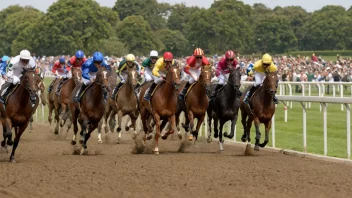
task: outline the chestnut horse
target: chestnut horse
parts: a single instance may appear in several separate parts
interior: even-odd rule
[[[133,139],[135,139],[137,134],[136,129],[136,121],[138,117],[139,113],[138,104],[138,99],[135,92],[135,88],[138,82],[137,80],[138,74],[135,68],[127,67],[128,75],[126,82],[120,89],[117,94],[117,97],[113,100],[110,96],[108,100],[109,105],[106,110],[105,117],[104,115],[105,121],[105,132],[108,133],[109,131],[108,123],[108,119],[110,116],[109,124],[111,133],[113,132],[115,125],[115,115],[118,114],[118,127],[116,130],[118,134],[118,138],[117,143],[120,143],[121,137],[121,128],[122,120],[123,116],[127,115],[131,118],[131,122],[132,122],[131,126],[134,130]]]
[[[0,110],[1,114],[0,118],[3,128],[3,135],[4,139],[1,143],[1,146],[6,148],[6,144],[10,146],[13,145],[13,146],[10,158],[10,162],[15,162],[15,152],[20,140],[20,137],[27,127],[30,119],[34,111],[33,112],[32,102],[30,101],[30,97],[36,97],[37,86],[36,83],[36,74],[34,70],[27,70],[21,78],[21,82],[11,95],[8,96],[7,103],[6,105],[1,104]],[[12,140],[12,128],[15,128],[15,136],[14,143]],[[38,98],[37,103],[38,105]]]
[[[239,101],[238,94],[241,83],[241,75],[239,67],[235,69],[231,69],[227,83],[223,88],[219,91],[214,103],[210,103],[208,110],[208,142],[212,142],[211,135],[211,123],[214,118],[214,136],[215,138],[219,137],[220,152],[223,150],[223,129],[224,125],[227,121],[231,121],[231,132],[229,136],[225,131],[224,136],[228,138],[232,138],[234,136],[234,132],[236,124],[238,117],[239,105]],[[220,125],[218,129],[218,121],[220,121]]]
[[[198,137],[198,133],[202,123],[203,123],[205,115],[209,105],[208,98],[210,97],[211,83],[211,68],[208,64],[207,66],[202,67],[200,75],[198,81],[194,83],[188,92],[186,96],[184,101],[179,99],[178,100],[176,115],[176,123],[177,127],[179,123],[179,116],[183,110],[185,113],[186,123],[182,125],[186,132],[191,132],[191,135],[189,135],[188,140],[192,141],[194,135],[196,141]],[[195,117],[197,119],[197,123],[196,130],[193,132],[194,122]],[[180,90],[184,89],[182,87]]]
[[[259,146],[263,148],[269,141],[269,133],[271,126],[272,121],[271,120],[275,112],[275,105],[273,101],[273,97],[274,97],[277,91],[278,79],[277,72],[271,72],[267,73],[263,82],[261,86],[253,95],[248,104],[253,108],[249,108],[248,105],[243,102],[244,97],[246,93],[251,87],[250,85],[243,94],[240,100],[240,106],[242,117],[242,123],[244,130],[242,138],[243,143],[247,141],[250,143],[251,139],[250,138],[250,131],[253,120],[254,121],[256,132],[255,150],[259,151]],[[265,141],[261,144],[259,143],[261,136],[259,128],[260,123],[264,123],[265,127]]]
[[[105,102],[104,95],[109,89],[108,78],[109,80],[110,72],[104,67],[99,67],[96,77],[95,81],[91,84],[84,90],[84,94],[81,99],[81,102],[77,102],[74,100],[75,96],[81,85],[78,86],[73,90],[70,101],[70,107],[73,125],[74,125],[74,133],[73,138],[71,144],[74,145],[76,144],[76,135],[78,131],[77,119],[81,127],[80,137],[81,135],[80,143],[82,143],[82,146],[80,154],[84,154],[87,148],[87,142],[90,137],[91,133],[96,129],[103,116],[105,112]]]
[[[156,126],[156,131],[155,138],[156,144],[154,150],[154,154],[159,154],[158,143],[159,138],[161,135],[161,120],[168,120],[171,124],[171,130],[167,133],[169,134],[173,133],[177,131],[176,124],[176,119],[177,95],[180,85],[180,69],[178,64],[175,60],[175,64],[169,66],[166,70],[166,75],[165,80],[156,87],[152,96],[150,102],[144,99],[145,92],[147,91],[148,86],[141,87],[140,96],[139,94],[140,108],[141,118],[145,134],[144,139],[145,143],[148,134],[148,139],[152,138],[149,133],[150,133],[150,116],[154,117],[154,122]],[[178,132],[179,139],[182,139],[180,132]]]

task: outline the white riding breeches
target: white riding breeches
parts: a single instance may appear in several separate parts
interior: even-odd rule
[[[261,72],[256,72],[254,73],[255,81],[254,86],[257,87],[255,86],[261,85],[265,76],[265,73]]]
[[[197,81],[198,81],[201,71],[199,68],[190,68],[189,72],[193,75],[187,74],[188,80],[189,83],[191,84]]]
[[[120,72],[122,73],[118,74],[119,79],[120,77],[120,82],[123,83],[125,83],[128,76],[129,75],[125,72]]]
[[[20,77],[22,76],[21,71],[17,70],[11,70],[9,71],[8,71],[6,75],[8,78],[8,80],[7,81],[15,85],[17,85],[20,81]]]
[[[160,77],[153,75],[152,76],[153,79],[155,84],[159,84],[164,81],[163,77],[161,76],[166,74],[164,73],[166,72],[160,72],[159,70],[159,74],[161,75]]]
[[[90,75],[90,79],[89,80],[84,78],[83,79],[83,83],[87,86],[91,84],[95,79],[97,72],[90,72],[89,75]]]
[[[221,85],[226,85],[230,74],[228,73],[229,74],[224,74],[220,73],[219,77],[218,75],[219,83]]]
[[[145,67],[144,69],[144,73],[145,81],[148,82],[152,81],[153,80],[152,73],[152,69],[148,67]]]

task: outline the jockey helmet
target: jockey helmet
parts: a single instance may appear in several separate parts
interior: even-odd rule
[[[192,55],[197,56],[203,56],[204,55],[204,51],[200,48],[196,48],[194,51],[194,54]]]
[[[272,57],[268,54],[267,53],[263,55],[262,60],[263,64],[271,64],[272,62]]]
[[[94,52],[93,57],[93,61],[96,62],[102,62],[104,58],[103,54],[100,52]]]
[[[76,50],[75,57],[81,59],[82,58],[83,59],[84,58],[84,54],[82,50],[78,50],[77,52]]]
[[[150,53],[150,57],[158,57],[158,52],[154,50],[153,49]]]
[[[172,61],[173,59],[173,54],[170,52],[165,52],[163,56],[165,62],[166,61]]]
[[[129,54],[127,55],[126,56],[126,61],[133,62],[135,61],[135,56],[133,54]]]
[[[228,59],[234,59],[235,58],[235,54],[232,50],[228,50],[225,54],[225,58]]]
[[[22,50],[20,53],[20,58],[23,59],[29,60],[31,57],[30,52],[27,50]]]
[[[65,58],[64,57],[60,57],[59,59],[59,63],[62,64],[66,63],[65,62]]]
[[[3,56],[1,60],[2,62],[6,62],[10,60],[10,57],[9,57],[5,55],[6,56]]]

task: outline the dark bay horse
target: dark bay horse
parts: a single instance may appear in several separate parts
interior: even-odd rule
[[[44,92],[45,92],[45,85],[43,81],[43,78],[41,78],[41,75],[37,74],[35,77],[35,81],[37,88],[38,89],[36,95],[37,93],[37,101],[34,107],[33,108],[33,114],[36,113],[37,108],[40,102],[42,105],[42,107],[43,109],[46,104],[46,100]],[[34,129],[33,128],[32,124],[34,120],[32,115],[30,119],[30,130]]]
[[[60,128],[64,126],[67,120],[67,118],[70,118],[70,113],[69,108],[71,96],[72,92],[76,86],[80,84],[82,80],[82,73],[81,69],[79,69],[72,67],[71,70],[72,78],[68,79],[62,86],[60,91],[60,95],[54,94],[54,100],[55,112],[59,112],[60,113],[57,120],[55,131],[59,131],[59,122],[60,124]],[[67,127],[67,133],[71,127],[71,122]],[[57,116],[54,117],[57,118]]]
[[[153,94],[150,102],[143,99],[148,86],[141,87],[140,96],[139,94],[140,108],[141,118],[145,134],[144,138],[144,142],[146,141],[147,135],[150,137],[148,133],[150,133],[150,123],[148,123],[151,115],[154,120],[156,127],[156,131],[155,138],[156,144],[154,150],[154,154],[159,154],[158,143],[159,138],[161,135],[161,129],[160,125],[162,120],[168,120],[171,124],[171,130],[167,133],[169,134],[173,133],[177,131],[176,124],[176,116],[175,116],[177,104],[177,93],[179,89],[180,85],[180,75],[181,75],[179,66],[176,61],[175,64],[171,65],[166,69],[167,73],[166,76],[165,81],[158,85]],[[182,139],[181,135],[178,131],[179,138]]]
[[[33,112],[32,102],[30,100],[30,96],[35,97],[37,89],[36,82],[36,75],[34,70],[27,70],[21,78],[21,82],[18,86],[8,98],[6,106],[0,104],[0,110],[1,114],[0,118],[3,128],[3,135],[4,139],[1,143],[1,147],[6,147],[6,144],[10,146],[13,145],[13,146],[10,158],[10,162],[15,162],[15,152],[20,140],[21,135],[24,132],[28,125]],[[12,128],[15,128],[15,136],[14,143],[12,140]],[[37,101],[38,104],[38,98]]]
[[[277,91],[278,79],[277,72],[271,72],[267,73],[263,82],[261,86],[253,95],[249,102],[252,108],[250,109],[243,101],[244,97],[246,93],[251,87],[250,85],[243,94],[240,100],[240,104],[242,120],[242,124],[244,129],[244,133],[241,139],[244,142],[248,141],[250,143],[251,139],[250,138],[250,131],[253,120],[254,121],[256,132],[255,150],[259,151],[259,146],[263,148],[269,141],[269,133],[271,126],[272,121],[271,120],[275,112],[275,105],[273,101],[273,97]],[[264,123],[265,127],[265,141],[261,144],[259,143],[261,136],[259,128],[260,123]]]
[[[55,99],[56,95],[55,93],[60,81],[60,79],[56,79],[56,78],[52,81],[55,81],[54,86],[53,84],[52,89],[50,93],[48,93],[48,109],[49,107],[48,114],[48,120],[51,127],[52,121],[52,111],[54,110],[55,119],[57,122],[57,124],[55,130],[55,134],[58,134],[59,128],[59,109],[55,109]]]
[[[103,116],[105,112],[105,108],[104,93],[108,91],[109,89],[108,79],[111,73],[104,67],[99,67],[96,77],[95,81],[87,87],[84,94],[81,99],[80,103],[74,101],[75,96],[81,85],[78,86],[73,90],[70,101],[70,107],[73,125],[74,125],[74,133],[72,141],[72,145],[76,145],[76,135],[78,131],[78,127],[77,120],[82,128],[80,134],[81,136],[80,143],[82,143],[81,154],[84,154],[87,148],[87,142],[90,137],[91,133],[96,129]]]
[[[241,77],[240,69],[239,67],[235,69],[231,69],[227,83],[219,92],[214,102],[210,104],[207,111],[208,119],[208,142],[211,142],[211,123],[214,118],[214,136],[215,138],[219,137],[220,150],[223,150],[223,126],[227,121],[231,121],[231,132],[229,136],[225,131],[224,136],[228,138],[232,138],[234,136],[234,132],[236,124],[238,118],[239,104],[238,92],[240,91]],[[218,129],[218,121],[221,123]]]
[[[206,112],[209,104],[208,100],[211,88],[211,66],[203,66],[198,81],[193,84],[192,87],[188,92],[185,98],[185,101],[178,99],[177,109],[176,114],[176,123],[177,127],[179,123],[179,116],[183,110],[185,112],[186,122],[183,126],[186,132],[191,132],[191,135],[189,135],[188,140],[192,141],[194,135],[196,141],[198,137],[198,133],[201,125],[203,123]],[[195,117],[197,119],[197,123],[196,130],[193,132],[194,122]],[[184,89],[182,87],[180,90]]]
[[[137,82],[138,73],[135,68],[127,67],[128,75],[126,82],[120,89],[115,100],[109,97],[108,101],[109,105],[106,110],[105,117],[104,115],[105,121],[105,131],[107,134],[109,130],[108,123],[108,119],[110,116],[109,124],[111,133],[113,132],[115,125],[115,115],[118,114],[118,127],[116,130],[118,134],[118,138],[117,143],[120,143],[121,137],[121,125],[123,116],[128,115],[131,119],[132,125],[131,125],[134,130],[133,139],[135,139],[137,134],[136,129],[136,121],[138,117],[139,113],[138,104],[138,100],[137,96],[135,92],[135,87],[137,86],[138,80]]]

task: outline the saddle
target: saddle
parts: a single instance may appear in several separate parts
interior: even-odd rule
[[[126,84],[125,82],[119,89],[115,95],[114,101],[115,100],[116,101],[119,93],[121,90]]]
[[[195,82],[191,84],[187,90],[184,98],[186,99],[186,98],[188,94],[197,82]]]
[[[12,89],[9,93],[4,99],[5,100],[5,104],[7,104],[8,99],[16,90],[19,86],[19,83],[13,88]]]
[[[59,96],[61,95],[61,89],[69,80],[70,79],[64,80],[62,79],[61,85],[60,83],[57,88],[56,95]]]
[[[92,83],[85,88],[82,92],[79,97],[82,98],[85,93],[88,89],[90,87],[91,87],[94,82]],[[81,84],[81,86],[82,86],[82,85]]]

